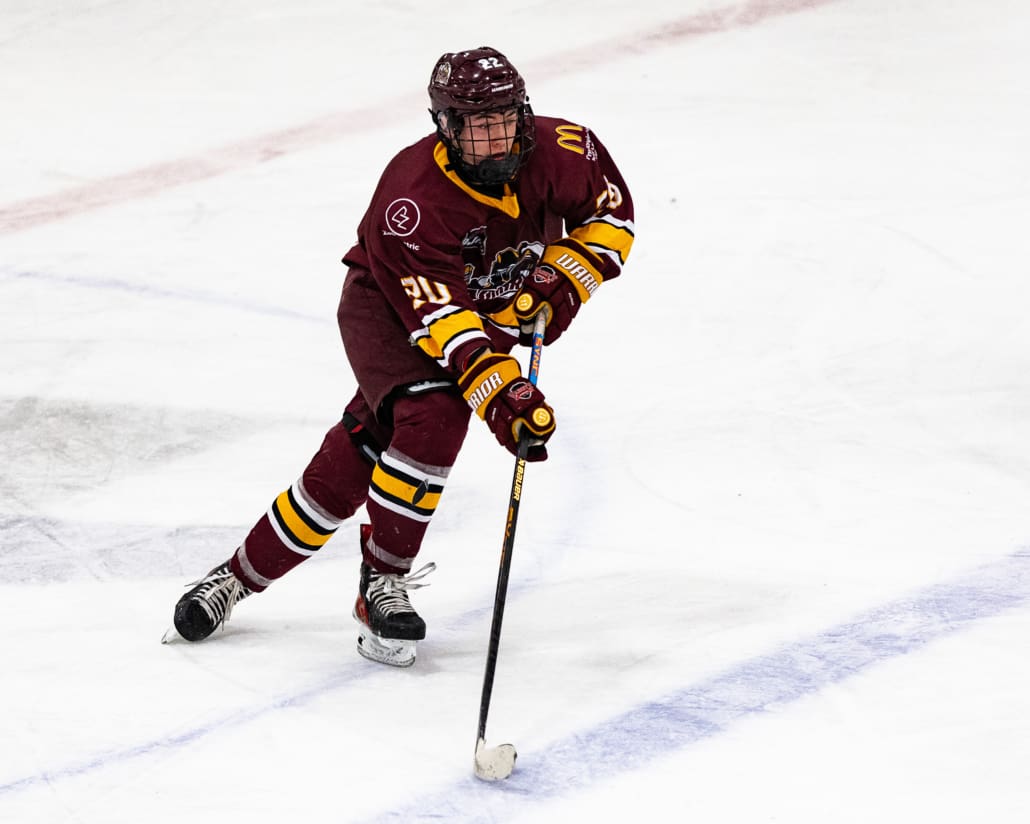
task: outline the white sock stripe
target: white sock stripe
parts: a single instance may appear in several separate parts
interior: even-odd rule
[[[382,497],[371,487],[367,498],[383,508],[402,516],[421,523],[428,523],[431,519],[431,515],[422,515],[407,507],[398,504]]]
[[[236,556],[245,575],[252,581],[263,587],[269,586],[273,581],[257,573],[249,559],[246,552],[246,543],[244,542],[237,551]]]
[[[273,511],[269,509],[266,516],[272,528],[284,546],[291,551],[304,556],[313,556],[317,550],[299,546],[293,542],[287,534],[283,532]]]
[[[306,515],[325,530],[335,530],[342,523],[342,519],[337,518],[329,513],[312,499],[305,488],[302,479],[298,479],[292,487],[295,499]]]
[[[395,555],[387,551],[380,547],[370,538],[366,546],[369,552],[376,558],[384,563],[397,568],[405,570],[410,570],[413,564],[414,558],[404,558]]]
[[[404,474],[425,481],[430,484],[434,484],[442,486],[446,483],[451,467],[443,467],[425,464],[415,461],[392,447],[380,456],[380,463]]]

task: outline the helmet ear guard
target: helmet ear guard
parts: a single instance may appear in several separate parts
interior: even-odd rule
[[[489,46],[467,51],[444,54],[435,64],[428,89],[431,105],[430,111],[439,136],[460,176],[472,184],[497,185],[513,181],[535,144],[535,125],[523,78],[503,54]],[[516,112],[515,131],[510,140],[511,147],[506,157],[467,156],[459,139],[468,116]]]
[[[430,113],[437,130],[438,135],[448,144],[457,140],[462,128],[464,124],[464,120],[460,114],[453,110],[442,110],[436,111],[429,109]]]

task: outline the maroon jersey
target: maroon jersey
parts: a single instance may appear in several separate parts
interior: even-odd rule
[[[446,150],[434,133],[398,153],[385,169],[358,230],[358,241],[343,258],[345,263],[368,271],[411,339],[452,374],[460,373],[468,353],[490,344],[490,336],[502,332],[517,339],[519,329],[510,305],[524,278],[540,260],[572,277],[581,298],[587,300],[600,283],[618,276],[633,243],[633,209],[630,193],[608,152],[588,128],[558,119],[536,116],[536,146],[514,182],[491,196],[467,185],[449,165]]]

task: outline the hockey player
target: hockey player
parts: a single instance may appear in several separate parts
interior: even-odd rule
[[[194,584],[175,606],[174,627],[185,640],[200,641],[225,622],[238,601],[262,590],[321,549],[343,522],[365,503],[369,523],[360,527],[361,568],[354,616],[359,624],[358,651],[369,659],[397,666],[410,666],[427,627],[408,599],[434,565],[412,569],[474,411],[513,454],[520,438],[531,438],[528,460],[544,460],[556,419],[542,392],[522,377],[519,364],[509,353],[516,344],[529,344],[536,314],[547,311],[546,345],[558,339],[601,284],[619,275],[633,241],[633,209],[629,191],[604,146],[588,128],[565,120],[533,115],[521,75],[504,55],[489,46],[442,55],[434,66],[428,89],[436,131],[399,152],[386,167],[358,229],[357,242],[342,259],[348,269],[337,314],[342,340],[359,389],[298,480],[276,498],[231,557]]]

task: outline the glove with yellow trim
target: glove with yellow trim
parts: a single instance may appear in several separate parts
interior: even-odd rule
[[[488,424],[498,441],[513,454],[517,455],[519,436],[531,438],[531,444],[525,459],[531,461],[547,460],[547,451],[544,445],[555,429],[554,412],[545,401],[543,393],[523,376],[518,361],[509,355],[488,351],[479,356],[465,371],[458,380],[459,388],[471,408]]]
[[[550,309],[544,340],[545,345],[552,343],[568,328],[582,303],[586,302],[602,281],[602,277],[590,254],[584,251],[580,244],[570,239],[564,239],[546,247],[537,266],[526,276],[512,304],[515,316],[521,327],[520,343],[531,345],[534,320],[542,310]]]

